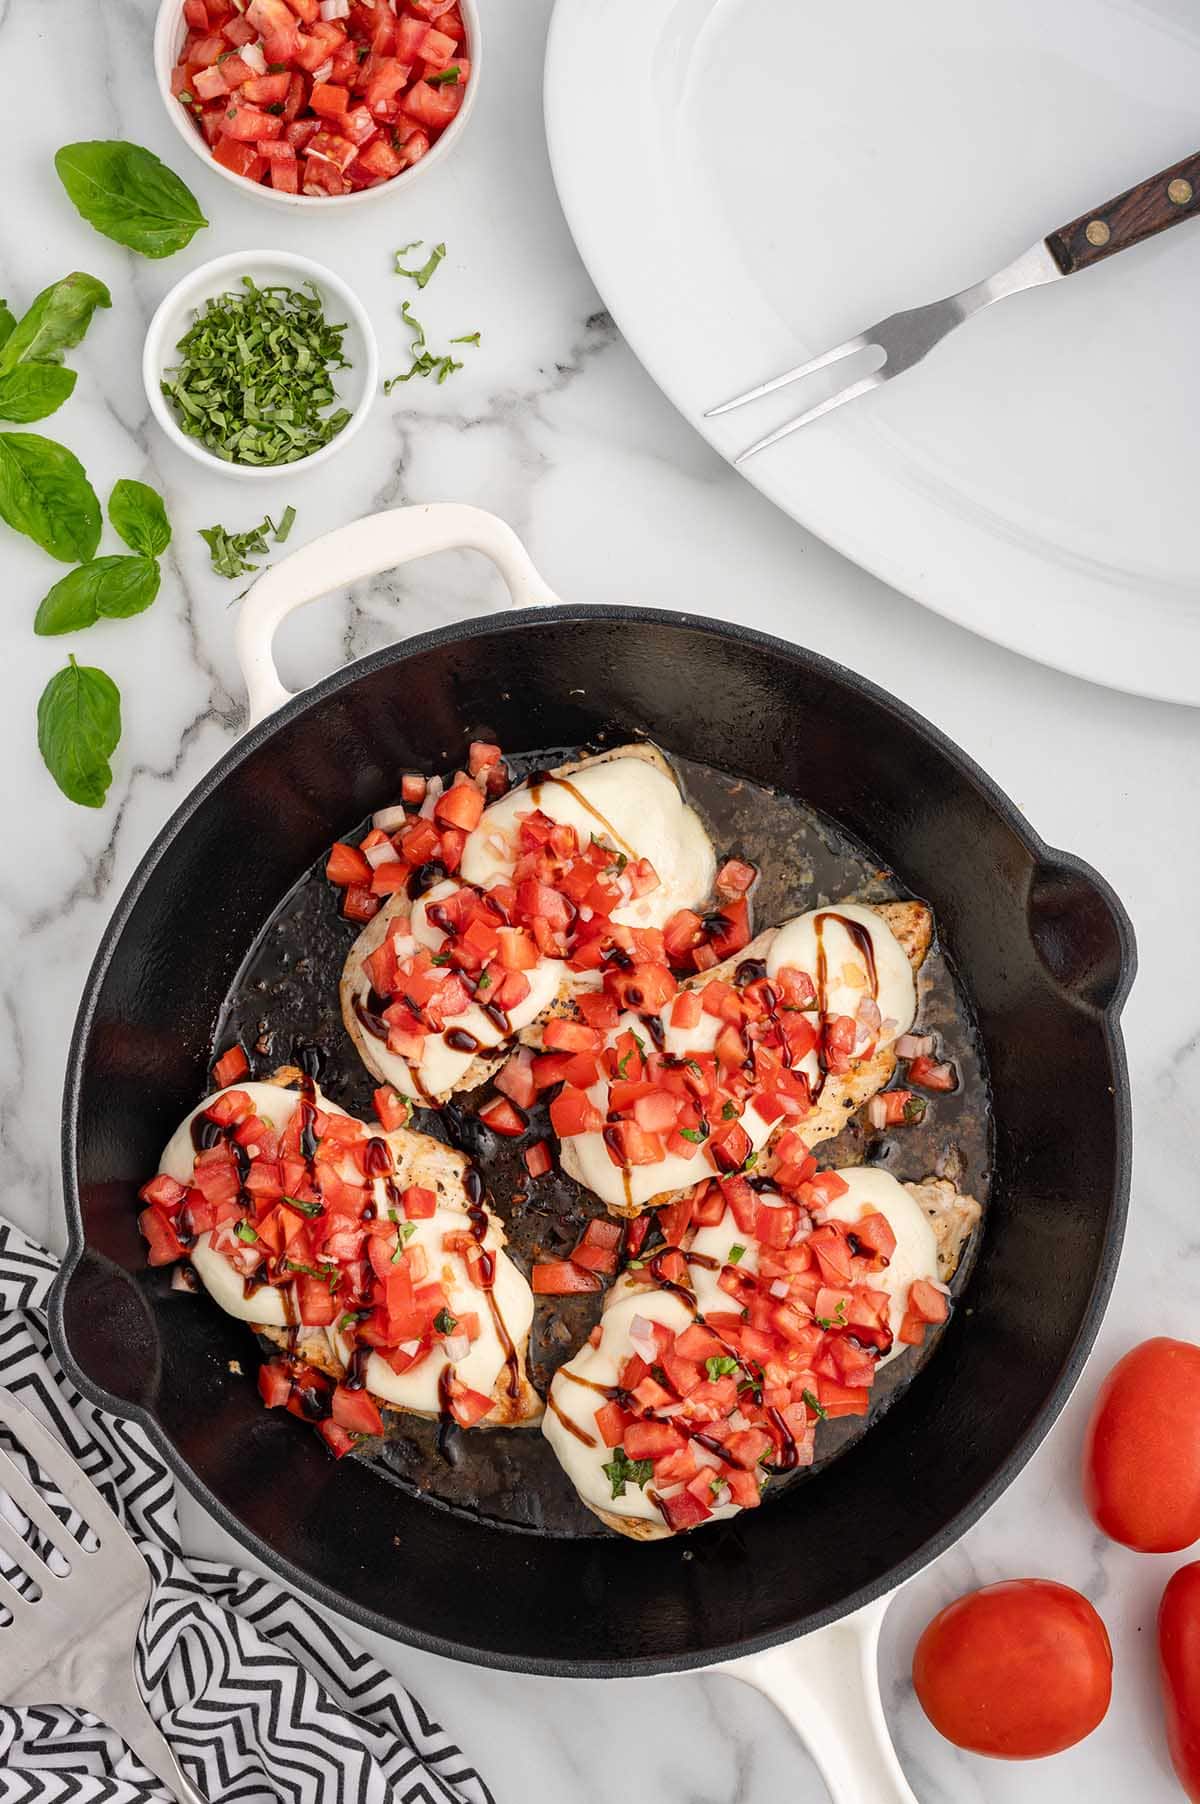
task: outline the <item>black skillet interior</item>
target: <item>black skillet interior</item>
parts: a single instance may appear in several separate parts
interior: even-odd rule
[[[610,1675],[702,1663],[810,1630],[897,1583],[950,1542],[1013,1476],[1063,1403],[1096,1330],[1118,1257],[1128,1184],[1128,1095],[1116,1018],[1135,965],[1131,931],[1120,905],[1092,870],[1041,846],[1005,798],[928,724],[857,677],[778,640],[649,610],[554,610],[471,623],[411,642],[340,673],[249,735],[198,788],[151,850],[111,924],[85,995],[68,1075],[63,1151],[72,1254],[52,1312],[56,1343],[88,1393],[147,1422],[190,1487],[267,1562],[332,1605],[417,1645],[487,1663],[541,1671]],[[262,1407],[240,1368],[253,1358],[243,1327],[175,1293],[144,1265],[134,1196],[172,1127],[203,1091],[216,1018],[248,950],[288,889],[340,831],[393,798],[399,771],[449,769],[482,734],[514,748],[601,743],[647,735],[675,754],[781,788],[832,817],[934,906],[941,943],[967,983],[990,1067],[995,1118],[994,1170],[987,1228],[967,1293],[931,1363],[826,1475],[719,1531],[644,1547],[611,1537],[537,1537],[438,1508],[386,1483],[359,1461],[333,1465],[315,1438]]]

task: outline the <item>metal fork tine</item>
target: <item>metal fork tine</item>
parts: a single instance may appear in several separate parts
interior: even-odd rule
[[[34,1414],[9,1395],[0,1393],[0,1419],[56,1486],[64,1499],[102,1542],[107,1532],[123,1538],[125,1531],[91,1480],[68,1451]],[[24,1479],[10,1459],[9,1465],[15,1478],[21,1482],[43,1508],[47,1509],[34,1486]],[[13,1491],[14,1501],[52,1535],[54,1531]],[[60,1532],[67,1534],[69,1545],[62,1550],[69,1554],[72,1547],[78,1552],[84,1551],[55,1518]],[[6,1469],[0,1465],[0,1483],[8,1490]]]
[[[50,1507],[34,1484],[28,1480],[12,1460],[6,1449],[0,1448],[5,1457],[0,1464],[0,1491],[7,1492],[17,1507],[42,1534],[55,1545],[68,1560],[88,1552]]]
[[[778,442],[808,423],[883,384],[888,379],[884,370],[880,370],[847,387],[806,411],[748,447],[733,460],[738,466],[757,453]]]
[[[54,1574],[36,1550],[4,1516],[0,1513],[0,1553],[6,1554],[10,1561],[41,1585],[44,1577],[54,1578]]]
[[[814,358],[718,406],[706,411],[704,417],[716,417],[778,390],[860,350],[868,348],[873,342],[869,332],[858,334]]]

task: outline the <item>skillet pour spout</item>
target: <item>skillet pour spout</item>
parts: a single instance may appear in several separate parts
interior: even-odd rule
[[[1118,1017],[1136,965],[1132,929],[1116,895],[1090,867],[1046,847],[993,782],[924,718],[857,675],[787,642],[732,625],[651,609],[556,604],[507,526],[469,508],[401,508],[346,527],[289,556],[255,583],[238,626],[255,723],[182,804],[142,861],[105,934],[82,1000],[67,1076],[63,1144],[70,1251],[53,1300],[55,1349],[88,1397],[143,1424],[181,1479],[231,1532],[290,1583],[372,1628],[434,1652],[510,1669],[577,1676],[625,1676],[692,1667],[755,1653],[845,1617],[891,1590],[953,1542],[1016,1476],[1064,1404],[1095,1336],[1118,1264],[1130,1172],[1129,1092]],[[399,772],[451,769],[482,731],[513,750],[615,745],[650,734],[665,751],[801,797],[851,835],[934,910],[940,947],[969,998],[990,1076],[995,1127],[990,1207],[966,1298],[932,1360],[834,1466],[717,1531],[641,1546],[616,1537],[535,1537],[387,1485],[364,1461],[334,1462],[282,1412],[263,1413],[252,1380],[229,1368],[249,1352],[242,1328],[145,1267],[135,1197],[173,1127],[205,1091],[214,1023],[260,928],[328,843],[393,798]],[[270,640],[285,614],[342,585],[451,544],[481,550],[498,561],[518,610],[425,633],[363,659],[291,698],[273,668]],[[847,1498],[852,1498],[857,1532],[845,1534]]]

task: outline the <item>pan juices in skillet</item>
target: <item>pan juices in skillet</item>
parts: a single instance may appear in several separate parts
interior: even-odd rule
[[[286,1357],[261,1368],[263,1398],[317,1424],[336,1453],[349,1452],[356,1434],[380,1433],[379,1406],[474,1426],[515,1427],[535,1421],[543,1407],[525,1372],[533,1303],[528,1283],[504,1252],[504,1228],[483,1202],[483,1182],[463,1154],[406,1127],[383,1133],[347,1115],[298,1070],[284,1068],[271,1083],[249,1082],[208,1097],[179,1127],[164,1150],[158,1176],[145,1187],[143,1223],[153,1264],[184,1257],[217,1305],[278,1345]]]
[[[711,891],[715,870],[714,852],[698,816],[686,803],[665,758],[655,747],[634,744],[579,760],[531,777],[484,808],[465,797],[466,783],[423,803],[435,825],[448,816],[467,823],[457,874],[449,876],[437,860],[417,869],[407,885],[381,908],[350,949],[340,985],[343,1020],[361,1059],[379,1081],[436,1106],[459,1090],[474,1089],[502,1063],[514,1039],[540,1046],[544,1022],[554,1014],[574,1014],[571,997],[600,987],[600,971],[574,969],[552,952],[570,911],[588,912],[586,895],[599,875],[616,901],[608,918],[623,927],[660,929],[677,909],[699,905]],[[565,859],[587,850],[576,904],[548,889],[531,903],[548,911],[531,919],[528,904],[519,913],[514,875],[534,814]],[[457,974],[445,971],[450,936],[463,963]],[[533,932],[542,921],[547,925],[540,941]]]

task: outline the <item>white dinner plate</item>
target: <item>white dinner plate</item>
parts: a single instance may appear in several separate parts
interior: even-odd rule
[[[1200,11],[1188,0],[990,0],[986,7],[936,0],[904,8],[890,0],[558,0],[548,42],[545,102],[550,153],[563,208],[592,278],[632,348],[677,407],[728,456],[838,384],[823,375],[720,420],[703,420],[704,409],[901,308],[935,299],[991,272],[1051,230],[1196,149],[1200,141]],[[854,560],[951,619],[1041,661],[1115,688],[1200,705],[1200,225],[1192,220],[1073,278],[1008,299],[967,324],[913,371],[749,461],[744,474],[778,505]]]

